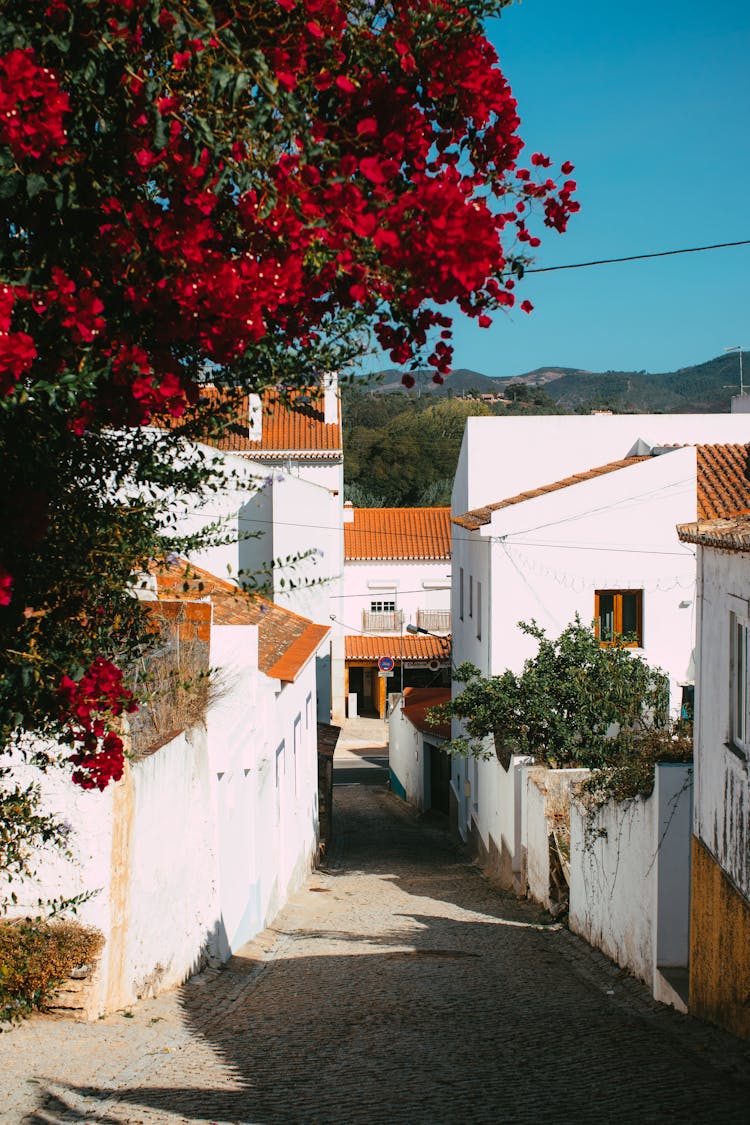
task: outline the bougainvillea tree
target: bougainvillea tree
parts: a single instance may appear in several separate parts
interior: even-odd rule
[[[214,424],[220,397],[200,398],[202,381],[243,390],[299,385],[354,358],[370,330],[395,364],[431,364],[438,382],[451,370],[451,305],[486,328],[497,310],[513,307],[520,276],[544,226],[562,232],[576,205],[569,163],[556,170],[542,152],[521,163],[516,105],[482,25],[509,0],[6,0],[0,7],[0,498],[0,632],[5,664],[0,699],[0,736],[6,743],[15,731],[45,731],[68,737],[78,780],[100,786],[122,769],[117,717],[131,703],[119,675],[145,634],[127,577],[159,548],[161,513],[143,499],[150,486],[196,487],[202,465],[171,453],[180,436]],[[170,419],[161,437],[143,437],[144,426]]]

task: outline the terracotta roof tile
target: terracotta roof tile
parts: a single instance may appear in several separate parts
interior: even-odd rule
[[[714,519],[750,509],[750,463],[748,446],[744,444],[697,445],[697,510],[700,519]]]
[[[451,726],[450,722],[440,724],[436,726],[428,723],[426,717],[427,710],[449,702],[451,697],[451,688],[426,688],[406,687],[404,691],[404,701],[403,710],[406,716],[413,726],[427,734],[432,734],[445,739],[451,738]]]
[[[158,598],[170,601],[178,599],[193,602],[209,599],[213,607],[213,623],[220,625],[258,625],[259,669],[272,678],[292,683],[329,631],[328,627],[318,625],[257,595],[245,592],[234,585],[182,560],[170,566],[152,564],[151,571],[156,577]]]
[[[446,661],[450,654],[450,637],[440,638],[425,634],[405,635],[349,635],[345,636],[345,659],[349,661],[376,661],[382,656],[391,656],[398,662],[402,659],[410,661],[423,661],[428,662],[433,660]]]
[[[454,518],[452,522],[473,531],[491,521],[492,512],[519,504],[542,495],[548,494],[594,478],[629,467],[649,459],[648,455],[627,458],[605,464],[538,488],[526,491],[499,502],[469,511]]]
[[[742,513],[731,517],[707,520],[703,519],[694,523],[678,525],[677,532],[681,541],[725,550],[750,552],[750,514]]]
[[[414,507],[410,508],[353,508],[353,521],[344,523],[344,537],[345,559],[349,561],[391,559],[409,560],[414,559],[449,559],[451,555],[450,510],[446,507]]]
[[[267,390],[262,395],[262,420],[261,441],[249,439],[250,415],[249,396],[245,395],[239,400],[231,429],[211,444],[224,451],[277,459],[290,452],[301,453],[312,459],[316,455],[331,459],[342,455],[342,440],[340,402],[337,423],[325,423],[323,411],[323,391],[316,387],[306,391],[289,391],[283,400],[275,390]],[[204,388],[203,397],[218,397],[221,393],[212,388]]]

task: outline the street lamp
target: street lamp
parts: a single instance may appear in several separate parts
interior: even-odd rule
[[[744,396],[743,367],[743,362],[742,349],[741,345],[732,346],[724,348],[724,352],[727,353],[737,352],[739,360],[739,372],[740,394]]]
[[[406,631],[414,635],[419,634],[427,635],[433,637],[447,646],[446,651],[450,650],[451,644],[451,637],[434,633],[422,627],[410,624],[406,624]]]

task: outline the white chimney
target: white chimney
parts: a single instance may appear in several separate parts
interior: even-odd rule
[[[256,441],[260,442],[262,438],[262,401],[260,396],[256,394],[249,394],[248,399],[248,437],[250,441]]]
[[[343,523],[350,523],[354,522],[354,507],[352,501],[345,501],[343,507]]]
[[[326,424],[337,424],[339,420],[338,397],[338,385],[337,372],[326,373],[323,377],[324,403],[324,420]]]

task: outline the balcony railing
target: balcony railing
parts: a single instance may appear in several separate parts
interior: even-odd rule
[[[443,611],[431,611],[418,609],[417,614],[417,624],[420,628],[439,633],[443,632],[448,633],[451,631],[451,613],[449,610]]]
[[[375,612],[363,611],[363,631],[368,632],[397,633],[401,631],[403,625],[404,619],[403,611],[398,610],[386,612]]]

